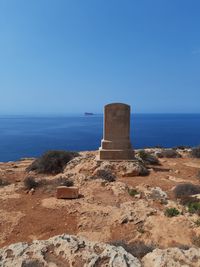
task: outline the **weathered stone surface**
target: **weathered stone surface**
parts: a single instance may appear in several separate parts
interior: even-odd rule
[[[121,211],[121,216],[119,216],[119,222],[121,223],[125,223],[132,222],[135,224],[137,224],[141,222],[144,222],[147,218],[148,217],[156,214],[156,210],[152,208],[149,206],[147,201],[143,200],[139,200],[136,202],[127,202],[123,203],[120,205]]]
[[[107,266],[108,267],[141,267],[139,260],[127,252],[121,247],[117,247],[110,245],[102,243],[94,242],[90,242],[83,238],[64,234],[65,235],[56,236],[45,241],[34,241],[30,244],[26,243],[21,243],[13,244],[0,250],[0,260],[1,258],[0,266],[7,267],[15,266],[16,267],[34,266],[41,267],[39,266],[48,267],[50,266],[55,267],[64,266],[97,267],[95,266],[103,267]]]
[[[101,143],[101,147],[99,151],[99,156],[100,160],[126,160],[134,158],[134,152],[133,152],[130,140],[130,106],[125,104],[119,103],[112,103],[114,104],[109,104],[105,106],[104,111],[104,134],[103,139]]]
[[[144,267],[192,267],[196,267],[200,266],[200,249],[194,248],[190,248],[189,250],[185,250],[177,248],[170,248],[163,250],[159,249],[155,249],[152,253],[148,253],[143,259],[142,262]]]
[[[153,187],[152,189],[151,187],[149,194],[147,196],[152,199],[155,200],[167,200],[168,198],[167,193],[163,191],[160,187]]]
[[[140,162],[138,161],[135,161],[131,162],[125,162],[121,163],[119,167],[121,167],[123,171],[122,172],[122,176],[124,177],[128,177],[141,176],[139,175],[144,176],[149,174],[149,173],[148,169]]]
[[[79,197],[79,191],[77,187],[72,187],[60,186],[58,187],[57,188],[56,197],[59,199],[74,199]]]
[[[159,158],[180,158],[181,156],[176,150],[172,149],[158,149],[155,151],[155,155]]]

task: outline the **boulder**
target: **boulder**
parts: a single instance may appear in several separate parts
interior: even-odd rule
[[[172,267],[170,266],[177,267],[196,267],[200,266],[200,249],[198,248],[190,248],[189,250],[185,250],[177,248],[169,248],[164,250],[158,249],[156,249],[152,252],[147,254],[142,260],[143,266],[146,267]]]
[[[152,189],[151,187],[149,194],[148,192],[148,197],[154,200],[167,200],[168,198],[168,197],[167,193],[163,191],[160,187],[153,187]]]
[[[181,156],[176,150],[172,149],[159,149],[155,151],[155,156],[157,156],[159,158],[180,158]]]
[[[135,202],[131,201],[127,202],[125,202],[120,205],[121,213],[118,220],[121,224],[125,223],[132,222],[135,224],[137,224],[143,222],[147,219],[147,217],[155,215],[157,211],[149,206],[148,202],[142,199]]]
[[[121,163],[121,168],[123,169],[122,176],[125,177],[143,176],[150,174],[149,173],[148,169],[145,166],[145,165],[138,161],[134,161],[136,162],[125,162]]]

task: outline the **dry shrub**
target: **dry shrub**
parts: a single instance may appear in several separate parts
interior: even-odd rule
[[[145,163],[154,165],[158,165],[159,163],[159,161],[157,157],[149,153],[144,150],[140,150],[138,153],[138,155]]]
[[[24,185],[25,189],[30,190],[33,188],[34,189],[38,187],[39,185],[39,184],[35,179],[34,177],[29,176],[25,178],[24,181]]]
[[[200,192],[200,187],[199,185],[195,185],[190,183],[183,183],[185,184],[180,184],[175,187],[174,192],[176,198],[180,198],[182,199],[188,196],[195,195],[195,194],[199,194]]]
[[[63,170],[66,164],[75,157],[77,157],[79,154],[75,152],[63,151],[47,151],[47,152],[43,154],[40,158],[36,159],[27,169],[27,171],[36,171],[37,173],[56,174],[61,173]]]
[[[57,178],[56,185],[60,186],[64,186],[71,187],[75,184],[74,183],[71,179],[67,178],[60,177],[58,180]]]
[[[111,243],[110,244],[114,246],[120,246],[124,248],[127,252],[140,259],[144,257],[147,254],[151,252],[156,248],[155,245],[151,244],[146,244],[142,241],[137,241],[133,243],[128,244],[124,241],[122,240],[118,240],[120,241],[115,241]]]
[[[100,179],[104,180],[108,182],[114,182],[116,180],[116,176],[109,170],[100,169],[100,171],[99,169],[93,177],[92,175],[92,179]]]
[[[200,158],[200,146],[196,146],[198,147],[193,147],[191,151],[191,156],[194,158]]]
[[[2,187],[6,186],[10,184],[7,180],[3,179],[0,178],[0,187]]]

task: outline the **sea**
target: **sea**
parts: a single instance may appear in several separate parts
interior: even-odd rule
[[[99,114],[90,116],[80,115],[52,116],[0,116],[0,162],[15,161],[27,157],[37,157],[46,151],[51,150],[60,150],[81,151],[96,150],[99,148],[103,133],[103,115]],[[164,147],[189,146],[195,146],[200,145],[200,114],[133,114],[131,117],[131,140],[134,148],[142,148],[160,146]]]

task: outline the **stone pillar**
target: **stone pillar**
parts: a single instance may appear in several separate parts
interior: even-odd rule
[[[134,159],[134,152],[131,145],[130,138],[130,106],[125,104],[119,103],[112,103],[114,104],[109,104],[104,107],[104,134],[103,139],[101,142],[101,146],[99,150],[99,160],[130,160]]]

